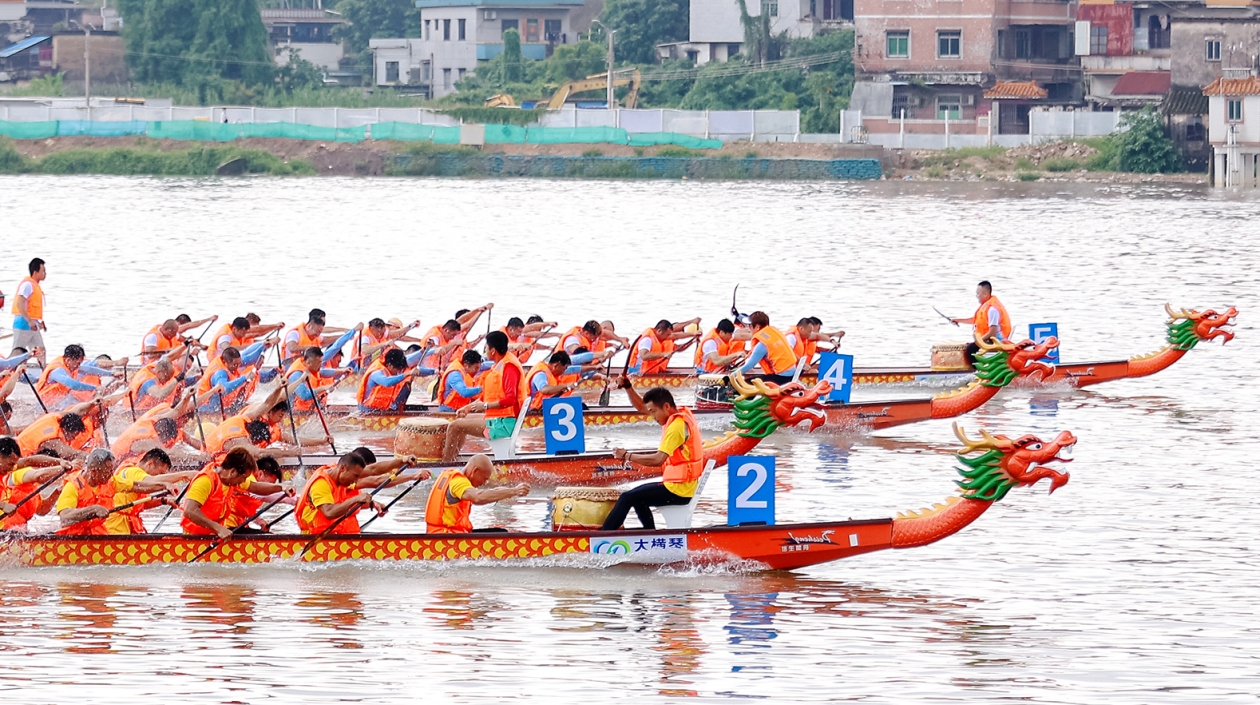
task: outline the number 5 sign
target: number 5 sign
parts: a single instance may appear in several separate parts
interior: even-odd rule
[[[826,396],[826,401],[849,403],[853,384],[853,355],[825,352],[820,354],[819,371],[819,381],[829,383],[833,390]]]
[[[733,526],[748,523],[762,523],[772,526],[775,522],[775,456],[735,456],[728,459],[728,525]]]
[[[1029,337],[1036,343],[1040,343],[1050,337],[1057,337],[1057,323],[1035,323],[1029,325]],[[1056,347],[1051,349],[1043,359],[1052,364],[1059,365],[1059,348]]]
[[[585,452],[584,423],[581,399],[576,397],[544,398],[542,406],[546,447],[546,453],[550,455],[566,451]]]

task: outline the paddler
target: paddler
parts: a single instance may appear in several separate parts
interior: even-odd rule
[[[473,414],[484,414],[484,436],[491,441],[510,438],[514,432],[516,419],[522,407],[521,391],[524,369],[518,359],[508,351],[508,338],[502,331],[491,331],[485,339],[487,355],[493,366],[482,380],[482,399],[468,404],[456,413],[462,418]],[[467,424],[452,423],[447,429],[443,458],[448,461],[456,459],[467,435],[475,431]]]
[[[56,453],[57,457],[72,459],[81,458],[86,454],[76,446],[85,446],[84,437],[90,442],[95,426],[90,430],[85,419],[89,418],[99,404],[97,399],[75,405],[63,411],[52,411],[38,418],[23,430],[16,438],[24,456],[31,456],[41,451],[50,450]]]
[[[197,535],[213,535],[224,540],[233,534],[233,528],[229,526],[233,515],[233,489],[245,485],[257,468],[255,458],[248,449],[236,447],[227,452],[219,463],[206,465],[196,476],[189,485],[182,505],[183,517],[181,524],[186,534]],[[236,533],[259,533],[250,527],[240,527]]]
[[[992,293],[992,286],[989,281],[983,280],[977,284],[976,295],[979,305],[972,317],[951,319],[955,325],[967,323],[974,325],[974,334],[989,343],[1008,341],[1013,329],[1010,317],[1002,303]],[[980,351],[980,346],[973,340],[968,343],[966,350],[967,359],[974,365],[975,360]]]
[[[453,360],[458,360],[464,350],[468,349],[465,339],[465,335],[457,319],[450,319],[441,325],[432,327],[423,337],[422,346],[427,349],[421,364],[426,367],[434,369],[444,369]]]
[[[295,390],[292,397],[293,411],[297,413],[309,413],[313,411],[317,400],[320,406],[325,405],[327,395],[336,385],[340,376],[347,375],[352,371],[346,368],[323,367],[324,353],[319,347],[311,346],[305,350],[302,358],[290,364],[286,372],[286,380]]]
[[[275,501],[279,504],[294,506],[297,501],[293,489],[282,484],[283,474],[276,460],[269,457],[255,458],[256,468],[242,484],[231,488],[229,495],[230,509],[225,524],[230,528],[238,527],[246,520],[256,516],[262,507]],[[270,530],[270,524],[259,516],[253,520],[261,531],[266,532]]]
[[[609,531],[621,529],[630,510],[634,509],[644,529],[656,529],[651,507],[684,505],[691,502],[703,472],[702,441],[697,421],[689,408],[678,408],[669,390],[656,386],[641,397],[626,377],[622,375],[617,386],[625,391],[638,412],[647,414],[663,427],[661,440],[656,451],[648,453],[630,453],[622,448],[614,448],[614,457],[627,463],[634,463],[651,467],[663,467],[662,482],[646,483],[622,493],[600,530]]]
[[[48,514],[55,501],[55,492],[48,497],[34,497],[20,507],[15,505],[30,495],[41,485],[62,472],[74,468],[71,462],[43,454],[24,457],[20,447],[14,438],[0,435],[0,508],[4,518],[0,528],[7,530],[24,530],[29,519],[38,514]]]
[[[527,362],[539,345],[539,339],[552,335],[547,332],[557,324],[553,322],[544,322],[539,316],[532,316],[528,324],[518,317],[511,317],[505,326],[499,329],[509,337],[509,351],[516,355],[523,363]]]
[[[729,319],[721,319],[716,326],[703,336],[695,354],[695,368],[698,373],[709,374],[721,372],[738,361],[744,354],[743,343],[733,340],[735,328]]]
[[[786,384],[792,380],[798,361],[792,346],[782,331],[770,325],[770,320],[767,314],[761,311],[755,311],[748,317],[754,345],[748,358],[740,368],[743,373],[752,373],[759,367],[761,371],[758,377],[780,384]]]
[[[79,394],[90,396],[96,394],[101,388],[100,378],[112,375],[110,369],[115,366],[128,364],[126,358],[116,361],[96,361],[86,364],[83,346],[71,344],[64,349],[63,355],[48,363],[36,384],[36,390],[44,404],[50,408],[58,408],[84,399],[75,395]]]
[[[206,452],[216,457],[239,448],[255,457],[296,457],[301,455],[300,447],[291,449],[270,447],[276,442],[287,441],[298,447],[301,439],[293,439],[291,433],[282,429],[281,424],[288,412],[288,405],[284,399],[285,391],[284,385],[277,384],[270,394],[259,402],[249,405],[239,414],[228,418],[206,434]],[[324,445],[332,439],[326,438],[318,441],[308,439],[299,445]]]
[[[337,340],[339,335],[347,331],[342,328],[334,328],[326,326],[326,314],[322,309],[314,308],[309,313],[307,322],[294,327],[285,334],[283,352],[286,365],[301,357],[306,349],[313,347],[323,348]],[[347,341],[342,341],[334,348],[339,349]]]
[[[356,395],[360,411],[396,411],[404,409],[412,389],[412,381],[421,373],[421,368],[417,367],[408,372],[407,359],[403,351],[395,347],[386,350],[383,356],[370,363],[361,378]]]
[[[408,474],[395,473],[413,463],[414,458],[393,459],[368,465],[358,452],[350,452],[340,457],[337,464],[322,467],[314,473],[305,485],[298,499],[295,516],[303,533],[320,535],[336,524],[331,533],[340,534],[357,534],[361,532],[357,514],[361,509],[370,508],[380,516],[385,514],[384,505],[374,501],[369,493],[361,490],[389,486],[394,486],[418,479],[427,479],[432,476],[428,470],[420,469]]]
[[[232,413],[241,408],[256,389],[258,372],[253,367],[242,369],[245,364],[244,356],[232,345],[223,349],[218,357],[211,362],[198,382],[197,391],[199,395],[206,395],[214,388],[221,390],[218,394],[213,395],[200,411],[210,413],[219,412],[223,414]],[[270,346],[270,341],[257,344],[265,348]]]
[[[147,509],[164,504],[175,507],[179,490],[175,483],[189,481],[195,476],[195,472],[171,472],[171,457],[160,448],[151,448],[137,463],[121,462],[113,475],[114,495],[113,507],[119,507],[138,502],[129,509],[112,513],[104,521],[108,535],[130,535],[147,533],[140,514]],[[142,489],[156,484],[169,492],[165,498],[142,501],[148,493]]]
[[[40,283],[47,278],[46,262],[40,258],[33,258],[28,265],[29,276],[23,279],[17,286],[11,311],[14,315],[13,330],[13,351],[22,348],[36,352],[36,356],[42,366],[45,361],[43,352],[45,347],[41,332],[47,329],[44,319],[44,297]]]
[[[582,347],[593,353],[603,352],[607,348],[607,343],[603,336],[603,327],[598,321],[589,320],[581,326],[572,328],[561,336],[551,352],[565,352],[572,355],[577,348]]]
[[[483,487],[493,474],[493,463],[487,455],[479,454],[473,456],[462,469],[450,468],[439,474],[430,492],[425,511],[426,531],[430,534],[470,533],[475,531],[470,517],[473,505],[490,504],[511,498],[527,496],[531,488],[526,484],[488,488]]]
[[[178,390],[182,389],[185,378],[184,373],[178,371],[169,355],[144,366],[133,375],[128,386],[128,396],[125,397],[129,407],[138,412],[145,411],[161,403],[170,403]],[[181,354],[182,350],[176,350],[171,354]]]
[[[235,347],[248,364],[253,364],[263,352],[263,344],[254,342],[259,338],[283,328],[283,322],[264,326],[253,313],[245,317],[237,317],[219,329],[211,340],[207,358],[212,362],[228,347]],[[248,316],[255,316],[253,323]]]
[[[433,398],[439,402],[438,410],[444,412],[457,412],[480,397],[482,392],[476,381],[481,374],[482,358],[476,350],[466,350],[458,361],[454,361],[450,364],[436,383]],[[466,417],[462,419],[457,419],[454,423],[472,424],[469,433],[479,433],[484,422],[483,418]]]
[[[142,361],[147,364],[155,361],[168,351],[179,346],[179,342],[184,342],[181,337],[184,332],[217,320],[217,315],[197,321],[189,321],[182,323],[177,319],[169,319],[149,330],[142,340]]]
[[[567,353],[560,351],[537,363],[525,375],[521,395],[530,398],[530,409],[541,409],[544,398],[556,398],[568,396],[581,384],[583,368],[581,364],[575,364]],[[579,357],[590,357],[589,353],[579,353]],[[594,377],[602,379],[602,375],[595,373]]]
[[[630,352],[629,373],[637,375],[645,375],[666,372],[670,358],[677,352],[683,351],[695,343],[700,333],[686,333],[686,326],[698,324],[699,317],[675,324],[662,318],[654,327],[643,332],[635,349]],[[688,342],[680,346],[675,341],[690,337]]]
[[[111,515],[109,510],[126,502],[116,505],[115,495],[121,491],[132,495],[144,495],[165,490],[173,497],[180,491],[173,484],[158,482],[156,478],[120,479],[115,475],[113,454],[107,449],[95,449],[85,458],[83,470],[71,475],[63,487],[57,501],[56,508],[62,527],[57,533],[64,535],[106,535],[110,533],[104,520]],[[128,528],[130,523],[124,518]],[[134,473],[128,477],[136,478]]]
[[[353,337],[352,343],[350,367],[357,370],[364,369],[380,358],[382,352],[391,349],[397,349],[396,342],[412,330],[420,325],[420,321],[416,320],[404,327],[399,319],[392,319],[388,322],[378,317],[370,320],[366,328],[362,329],[362,335]]]
[[[174,407],[167,403],[162,403],[148,410],[116,437],[110,448],[120,462],[140,456],[155,448],[171,453],[175,445],[181,441],[194,449],[203,450],[199,437],[201,432],[194,431],[191,436],[185,433],[183,427],[188,418],[194,415],[194,407],[199,401],[203,403],[220,390],[216,386],[200,397],[190,395],[184,398]],[[204,462],[208,459],[200,453],[178,453],[177,458],[187,461]]]

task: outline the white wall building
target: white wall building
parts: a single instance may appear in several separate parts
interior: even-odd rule
[[[520,34],[523,58],[546,59],[557,45],[577,43],[577,38],[570,26],[570,9],[583,6],[583,0],[415,0],[421,14],[421,37],[408,39],[374,39],[369,42],[374,55],[374,84],[381,86],[415,86],[424,90],[429,97],[437,98],[455,91],[454,85],[476,67],[478,61],[492,59],[503,52],[503,32],[513,28]]]
[[[1202,91],[1209,97],[1209,141],[1213,149],[1213,185],[1224,187],[1260,188],[1260,79],[1246,70],[1226,70],[1226,76],[1216,80]],[[1230,78],[1231,73],[1243,74],[1243,78]]]
[[[309,8],[262,8],[261,13],[263,23],[268,32],[275,60],[281,66],[288,63],[290,55],[295,52],[303,59],[326,71],[339,71],[341,60],[345,54],[343,45],[334,38],[334,30],[347,22],[339,16],[323,9]]]
[[[723,62],[740,52],[745,37],[737,0],[690,0],[689,41],[658,45],[658,54],[663,59],[687,58],[700,65],[713,61]],[[746,0],[749,16],[760,17],[764,12],[771,17],[771,33],[775,35],[784,33],[793,38],[806,38],[814,36],[822,29],[849,25],[853,18],[853,0]]]

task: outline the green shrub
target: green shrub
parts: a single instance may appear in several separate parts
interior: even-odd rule
[[[1121,119],[1121,128],[1125,130],[1112,136],[1117,148],[1117,165],[1120,170],[1139,173],[1167,173],[1181,170],[1181,162],[1172,139],[1168,136],[1162,116],[1152,106],[1141,110],[1124,113]]]
[[[1037,168],[1028,157],[1018,157],[1015,161],[1015,168],[1021,170],[1026,171],[1033,170]]]
[[[29,165],[28,160],[17,151],[10,140],[6,138],[0,138],[0,174],[14,174],[23,173],[29,170]]]
[[[1029,182],[1038,180],[1042,177],[1040,174],[1029,172],[1019,172],[1016,176],[1019,181]]]
[[[495,107],[491,108],[481,107],[453,107],[439,111],[467,123],[484,124],[499,124],[523,126],[536,124],[543,113],[539,111]]]
[[[600,157],[604,156],[603,152],[599,149],[591,148],[592,149],[587,149],[582,152],[580,156],[587,157]]]
[[[633,153],[638,157],[643,157],[646,151],[644,147],[633,147]]]
[[[697,152],[685,147],[671,145],[660,148],[657,152],[655,156],[666,157],[692,157],[699,156]]]
[[[57,175],[80,174],[186,176],[214,176],[220,165],[236,159],[245,160],[244,172],[252,174],[288,175],[316,173],[308,163],[298,160],[287,163],[269,152],[231,147],[199,147],[190,149],[164,152],[153,149],[119,148],[99,149],[78,149],[50,154],[34,164],[29,171]]]
[[[1041,164],[1045,170],[1051,172],[1066,172],[1076,170],[1082,167],[1080,162],[1076,160],[1065,158],[1055,158],[1046,160]]]
[[[931,166],[925,170],[926,177],[935,178],[942,178],[944,174],[944,170],[939,166]]]
[[[752,159],[759,158],[759,154],[755,151],[749,150],[743,155],[745,159]]]

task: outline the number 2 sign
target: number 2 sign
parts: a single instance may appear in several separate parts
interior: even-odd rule
[[[567,451],[585,452],[584,422],[581,399],[576,397],[544,398],[542,406],[546,447],[546,453],[550,455]]]
[[[728,459],[728,525],[735,526],[750,523],[775,524],[775,456],[735,456]]]

